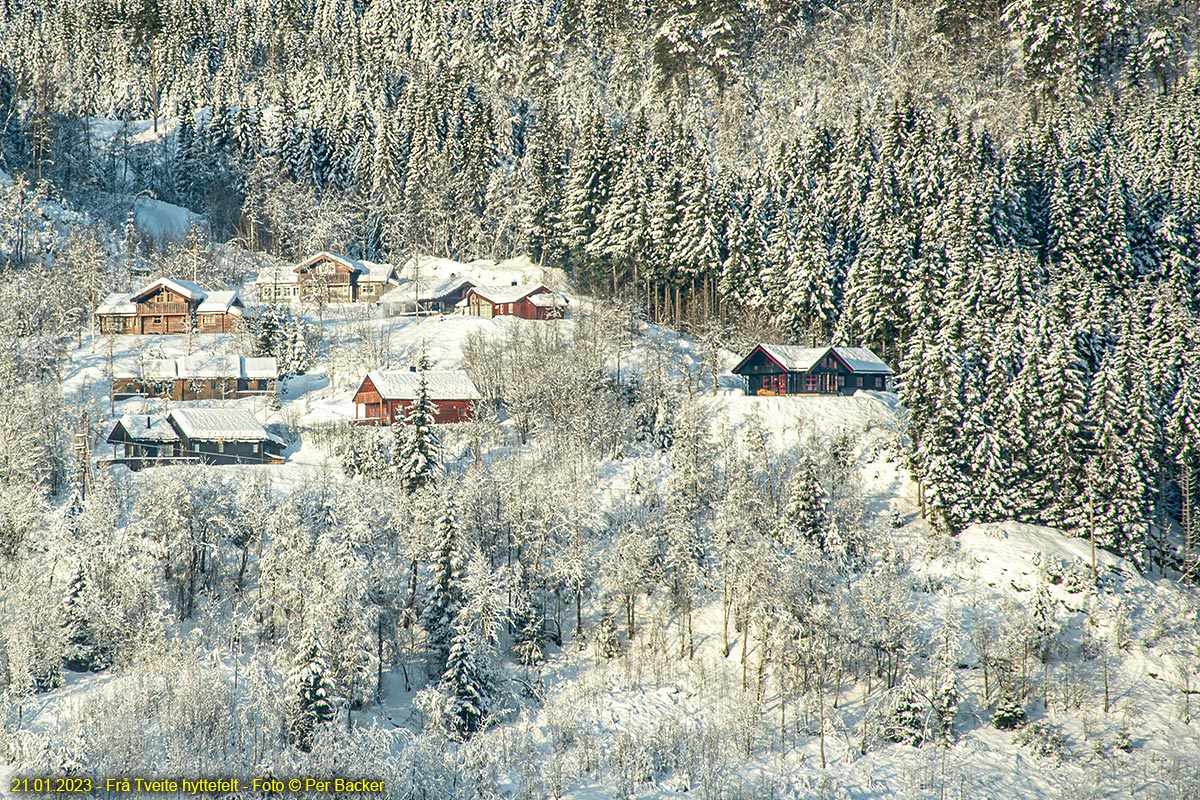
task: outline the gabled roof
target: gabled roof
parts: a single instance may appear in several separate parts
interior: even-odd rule
[[[569,302],[565,295],[553,292],[537,294],[529,296],[529,301],[536,307],[565,307]]]
[[[445,400],[479,400],[481,395],[465,371],[461,370],[428,370],[423,373],[407,370],[376,370],[368,373],[357,391],[361,391],[368,379],[383,400],[416,400],[422,374],[425,379],[429,398],[434,401]]]
[[[424,279],[417,281],[410,279],[400,279],[396,284],[396,288],[384,294],[378,302],[383,304],[412,303],[417,296],[424,301],[438,300],[458,291],[469,289],[475,285],[472,281],[461,277],[452,277],[443,279]]]
[[[549,293],[551,290],[543,284],[519,284],[504,286],[474,286],[470,291],[494,304],[505,303],[515,303],[536,293]]]
[[[263,267],[254,281],[255,286],[272,285],[289,285],[298,283],[298,275],[293,267],[281,264],[274,264]]]
[[[302,261],[293,268],[294,273],[299,273],[304,271],[322,261],[328,260],[333,261],[342,265],[352,272],[359,272],[364,270],[364,267],[357,261],[346,256],[325,251],[320,251]]]
[[[136,304],[132,302],[128,293],[109,293],[101,302],[96,310],[96,315],[107,316],[136,316]]]
[[[228,290],[210,292],[207,297],[197,308],[197,314],[220,314],[225,313],[242,314],[244,309],[241,299],[236,291]]]
[[[165,278],[160,278],[146,285],[132,295],[130,299],[135,302],[140,298],[147,296],[160,288],[167,288],[191,300],[203,301],[209,293],[194,282],[179,279]]]
[[[301,262],[292,269],[293,273],[297,274],[304,271],[322,261],[329,260],[341,264],[353,273],[359,274],[361,280],[384,283],[392,276],[394,269],[392,265],[351,258],[347,256],[326,251],[320,251]],[[270,280],[264,281],[260,279],[259,283],[270,283]]]
[[[360,275],[360,280],[383,283],[388,282],[393,273],[394,269],[391,264],[380,263],[364,260],[357,261],[365,271],[366,275]]]
[[[756,348],[764,351],[770,358],[789,371],[808,371],[817,365],[830,349],[829,347],[810,348],[791,345],[770,344],[762,343]]]
[[[168,423],[166,416],[162,415],[143,415],[124,415],[116,423],[106,439],[107,443],[116,443],[128,441],[139,442],[172,442],[180,440],[176,430]]]
[[[169,413],[168,418],[179,431],[189,439],[210,440],[222,439],[227,440],[260,441],[271,439],[266,430],[250,411],[238,408],[190,408],[173,410]]]
[[[869,349],[858,347],[839,347],[833,348],[837,355],[843,359],[853,372],[860,373],[892,374],[892,369]]]
[[[766,343],[760,343],[730,371],[737,374],[755,353],[761,351],[780,366],[790,372],[809,372],[830,352],[843,362],[852,373],[861,374],[892,374],[890,367],[867,348],[855,347],[805,347]]]

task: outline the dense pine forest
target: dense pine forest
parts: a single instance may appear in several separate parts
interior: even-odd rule
[[[374,763],[397,745],[379,734],[323,740],[317,729],[381,701],[389,674],[434,665],[450,700],[423,696],[408,707],[460,742],[500,717],[501,642],[527,667],[586,629],[601,662],[616,658],[650,622],[636,615],[658,588],[671,640],[646,658],[693,657],[692,612],[716,596],[724,613],[724,658],[740,631],[740,687],[760,700],[776,678],[781,731],[792,699],[816,722],[824,768],[827,695],[878,679],[891,694],[847,736],[913,744],[953,739],[957,655],[941,633],[909,646],[918,626],[896,598],[908,583],[888,531],[870,526],[851,462],[885,456],[910,471],[919,515],[938,544],[976,524],[1011,521],[1055,527],[1131,562],[1142,577],[1195,578],[1200,519],[1200,9],[1161,0],[1,0],[0,14],[0,310],[0,375],[6,376],[0,442],[0,592],[33,591],[32,530],[50,531],[51,546],[119,527],[151,541],[130,561],[114,542],[92,542],[56,613],[62,641],[37,638],[51,611],[27,608],[4,651],[8,694],[24,698],[60,685],[58,661],[96,671],[135,660],[172,625],[182,631],[154,669],[182,671],[188,634],[237,660],[242,636],[286,651],[288,662],[233,678],[196,668],[184,688],[151,687],[164,704],[185,717],[206,690],[219,694],[213,743],[246,768],[275,753],[283,766]],[[354,483],[306,480],[281,498],[263,484],[161,474],[80,494],[71,434],[95,425],[96,404],[60,385],[100,298],[154,271],[234,286],[265,263],[294,263],[320,249],[398,265],[418,253],[464,262],[527,257],[598,301],[567,336],[512,331],[504,341],[466,340],[462,358],[491,405],[541,449],[523,456],[483,446],[500,416],[439,441],[309,430]],[[896,369],[897,425],[871,446],[837,435],[803,457],[757,458],[769,436],[757,426],[714,447],[694,396],[716,390],[721,354],[755,341],[869,346]],[[986,677],[979,705],[1002,718],[1038,692],[1051,709],[1050,664],[1101,659],[1107,715],[1110,649],[1089,639],[1056,646],[1053,604],[1042,585],[1009,641],[991,627],[970,642]],[[506,794],[480,749],[451,757],[421,733],[394,769],[415,796],[561,796],[570,779],[542,772]],[[613,767],[626,797],[658,769],[626,753],[589,754],[585,726],[559,697],[553,752],[570,754],[574,778]],[[124,735],[129,754],[144,746],[116,725],[9,760],[134,766],[138,759],[84,739]],[[634,473],[620,502],[583,501],[605,462],[641,447],[666,460],[669,478]],[[183,206],[206,222],[178,246],[138,234],[132,210],[141,197]],[[701,352],[693,383],[669,387],[662,362],[681,356],[647,331],[683,330]],[[688,730],[666,761],[701,772],[708,730]],[[848,644],[813,631],[875,614],[879,628]],[[239,707],[238,680],[257,698],[286,693],[290,707]],[[341,344],[311,334],[315,360],[344,358]],[[1102,588],[1105,558],[1092,551],[1083,581]],[[147,712],[130,698],[114,718],[126,723]],[[722,765],[760,746],[732,739]],[[757,796],[754,781],[704,797]],[[648,347],[623,378],[621,358]],[[526,668],[518,683],[545,700]],[[804,607],[775,630],[780,608]],[[507,733],[503,748],[534,747]]]

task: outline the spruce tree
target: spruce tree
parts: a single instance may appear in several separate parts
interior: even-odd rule
[[[73,671],[100,671],[111,664],[111,655],[99,641],[90,605],[92,592],[85,568],[82,562],[77,568],[69,586],[63,603],[63,625],[66,638],[66,649],[63,656],[63,666]]]
[[[463,603],[463,591],[462,586],[465,575],[465,557],[463,536],[453,500],[446,496],[443,501],[443,510],[436,523],[434,534],[437,538],[431,557],[431,573],[427,587],[427,601],[420,621],[427,634],[430,648],[441,658],[446,658],[458,615]]]
[[[333,702],[333,686],[327,676],[328,664],[323,645],[315,636],[309,636],[297,656],[293,670],[287,681],[290,707],[288,732],[291,743],[304,752],[311,752],[317,726],[332,721],[335,713]]]
[[[393,457],[398,480],[405,492],[412,494],[436,482],[441,472],[441,443],[435,428],[436,408],[430,398],[426,376],[427,363],[423,356],[418,366],[418,391],[405,416],[406,429],[397,441]]]
[[[455,626],[441,683],[441,688],[447,699],[445,708],[447,721],[451,730],[458,738],[465,739],[482,729],[489,715],[493,681],[490,658],[474,626],[461,622]]]
[[[799,540],[824,548],[829,525],[828,510],[828,494],[818,478],[815,466],[810,459],[805,458],[800,462],[792,476],[789,484],[786,511],[787,519]]]

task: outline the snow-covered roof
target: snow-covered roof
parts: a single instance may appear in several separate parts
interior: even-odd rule
[[[374,282],[387,283],[393,272],[393,266],[390,264],[379,263],[363,260],[357,262],[366,274],[359,278]]]
[[[136,304],[131,301],[131,296],[127,293],[109,293],[101,302],[96,310],[96,315],[109,316],[136,316]]]
[[[189,299],[202,301],[208,296],[208,292],[197,284],[193,282],[180,279],[166,278],[159,278],[146,285],[132,295],[131,300],[150,294],[159,287],[165,287]]]
[[[553,292],[536,294],[529,297],[530,302],[536,307],[544,307],[548,308],[555,307],[561,307],[567,305],[569,301],[566,296]]]
[[[143,369],[144,379],[153,381],[174,380],[237,378],[256,379],[272,379],[278,376],[277,361],[274,357],[245,358],[233,355],[203,354],[169,359],[153,359]]]
[[[762,343],[755,349],[761,349],[788,371],[806,372],[814,368],[826,354],[832,350],[854,373],[892,374],[890,367],[867,348],[857,347],[806,347],[767,343]]]
[[[389,264],[383,264],[365,260],[354,259],[347,256],[326,251],[321,251],[306,259],[292,269],[293,273],[297,274],[324,260],[331,260],[341,264],[353,272],[361,274],[360,280],[379,282],[387,282],[393,271],[393,266]],[[260,283],[265,282],[260,279]]]
[[[471,291],[494,304],[503,303],[515,303],[536,292],[550,292],[544,284],[516,284],[505,286],[475,286]]]
[[[813,368],[829,350],[829,347],[810,348],[791,345],[770,344],[764,343],[758,346],[781,365],[790,371],[807,371]]]
[[[201,409],[180,409],[171,411],[168,417],[183,434],[190,439],[212,440],[216,439],[257,441],[269,439],[268,433],[251,412],[238,408],[203,408]]]
[[[270,285],[285,285],[298,284],[299,276],[292,266],[281,264],[273,264],[264,267],[260,270],[254,282],[255,286]]]
[[[273,379],[278,377],[278,366],[276,357],[254,357],[243,359],[242,376],[248,379]]]
[[[855,347],[838,347],[832,348],[855,373],[882,373],[891,374],[892,370],[886,363],[867,348]]]
[[[425,379],[429,398],[435,401],[442,400],[480,400],[481,395],[465,371],[461,370],[430,370],[423,373],[409,370],[377,370],[369,372],[367,377],[383,400],[412,400],[416,399],[422,374]]]
[[[396,284],[396,288],[383,295],[378,302],[389,304],[412,302],[417,295],[422,300],[436,300],[464,288],[474,287],[474,283],[463,277],[451,277],[444,279],[424,279],[417,281],[410,279],[400,279]]]
[[[147,364],[144,370],[144,375],[147,380],[176,380],[178,373],[176,359],[154,359]]]
[[[230,290],[210,292],[205,300],[198,306],[197,313],[204,314],[219,314],[224,313],[243,314],[242,305],[237,292]]]
[[[232,355],[205,354],[180,357],[176,361],[177,376],[183,379],[239,378],[241,373],[240,358]]]
[[[162,415],[125,415],[120,418],[108,435],[107,440],[111,443],[118,427],[122,427],[130,439],[138,441],[169,442],[178,441],[179,437],[175,430],[168,422],[166,416]],[[124,441],[119,439],[114,441]]]

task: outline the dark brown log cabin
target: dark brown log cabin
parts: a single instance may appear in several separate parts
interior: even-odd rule
[[[475,404],[482,396],[463,370],[397,371],[375,370],[367,374],[355,394],[356,413],[355,421],[360,424],[392,424],[403,420],[409,408],[417,397],[422,376],[426,383],[426,393],[436,408],[434,420],[437,424],[456,423],[474,418]]]
[[[867,348],[831,347],[810,348],[787,345],[759,344],[731,371],[745,379],[747,395],[852,394],[859,389],[886,390],[892,370]]]
[[[178,279],[161,278],[152,282],[133,294],[109,294],[95,311],[101,333],[110,334],[182,334],[194,330],[200,333],[226,333],[231,331],[245,314],[244,305],[235,291],[209,291],[192,282]]]
[[[154,397],[179,401],[207,399],[236,399],[252,396],[274,396],[278,376],[276,358],[249,358],[225,355],[198,355],[170,359],[154,359],[135,374],[115,375],[112,380],[112,395],[114,400],[119,401],[135,397]]]
[[[299,300],[306,302],[336,303],[375,302],[393,286],[389,281],[393,274],[393,266],[355,259],[323,251],[308,258],[294,268],[297,280]]]
[[[562,319],[568,301],[565,297],[540,284],[533,285],[513,283],[509,286],[475,286],[465,293],[468,315],[486,318],[509,315],[532,320]]]

